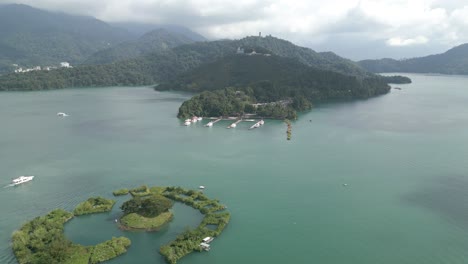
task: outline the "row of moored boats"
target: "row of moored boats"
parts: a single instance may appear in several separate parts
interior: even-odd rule
[[[199,121],[201,121],[204,119],[201,117],[194,116],[190,119],[186,119],[184,123],[185,126],[188,126]]]
[[[201,117],[194,116],[190,119],[186,119],[184,122],[185,127],[186,126],[190,126],[193,123],[195,123],[199,121],[201,121],[204,119]],[[250,127],[249,129],[253,129],[257,128],[261,126],[265,123],[263,119],[262,119]],[[212,127],[214,123],[220,120],[219,118],[218,120],[209,122],[204,126],[208,127]],[[238,122],[235,122],[228,126],[227,128],[234,128],[236,127]],[[245,120],[248,121],[254,121],[252,120]]]

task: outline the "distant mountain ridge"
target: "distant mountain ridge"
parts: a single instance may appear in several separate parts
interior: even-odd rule
[[[40,10],[26,5],[14,4],[0,6],[0,72],[12,71],[12,64],[18,64],[25,66],[56,64],[62,61],[67,61],[73,64],[77,63],[97,51],[127,40],[131,39],[132,35],[128,31],[110,26],[104,22],[91,17],[71,15]]]
[[[0,75],[11,72],[15,69],[14,63],[20,67],[45,66],[56,66],[61,62],[69,62],[74,66],[84,63],[108,63],[119,60],[135,58],[148,53],[156,53],[184,44],[205,40],[204,37],[182,26],[170,25],[161,25],[125,23],[110,24],[92,17],[71,15],[67,14],[47,11],[20,4],[0,5]]]
[[[167,31],[173,33],[185,36],[186,38],[190,39],[195,42],[200,41],[207,41],[207,39],[203,36],[185,27],[177,25],[165,24],[151,24],[132,22],[114,22],[109,24],[119,28],[125,29],[139,37],[140,37],[149,32],[155,30],[162,29]]]
[[[181,45],[186,44],[193,43],[194,40],[181,34],[169,32],[165,29],[160,28],[147,33],[136,40],[129,41],[116,45],[113,47],[99,51],[86,60],[83,64],[104,64],[122,60],[135,58],[150,53],[160,53]]]
[[[367,60],[359,61],[358,64],[369,71],[377,73],[380,72],[403,72],[426,73],[455,74],[459,74],[468,75],[468,44],[463,44],[446,51],[445,53],[416,58],[397,60],[387,58],[378,60]]]

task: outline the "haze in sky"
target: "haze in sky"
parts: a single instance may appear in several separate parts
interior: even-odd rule
[[[14,1],[0,0],[0,4],[13,3],[21,3],[44,9],[82,15],[89,15],[108,22],[121,22],[126,21],[161,24],[177,24],[185,26],[203,35],[209,39],[234,38],[241,38],[247,35],[256,35],[260,32],[289,40],[297,44],[309,47],[318,51],[333,51],[343,56],[353,59],[360,59],[390,57],[397,58],[420,56],[442,52],[454,46],[468,42],[468,2],[463,0],[329,0],[325,1],[307,0],[243,0],[231,1],[209,0],[39,0],[20,0]]]

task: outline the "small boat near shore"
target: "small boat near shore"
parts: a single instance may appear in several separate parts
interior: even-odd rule
[[[33,180],[35,176],[21,176],[12,180],[12,184],[15,186],[23,183],[28,182]]]

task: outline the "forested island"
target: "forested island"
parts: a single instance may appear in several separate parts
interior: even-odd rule
[[[128,230],[136,230],[140,229],[148,231],[155,231],[168,222],[173,219],[173,214],[169,210],[173,205],[172,201],[162,195],[161,189],[155,189],[152,191],[146,186],[142,186],[129,191],[132,194],[133,198],[123,203],[121,207],[124,214],[120,219],[121,228]],[[121,195],[122,192],[117,191],[113,194],[117,193]]]
[[[169,211],[174,201],[183,203],[200,211],[204,216],[202,222],[194,229],[187,229],[174,240],[160,247],[159,251],[169,264],[174,264],[181,258],[194,251],[203,251],[201,242],[208,237],[213,238],[219,236],[230,220],[230,214],[218,200],[210,199],[200,191],[189,190],[178,187],[148,187],[144,185],[130,190],[126,189],[117,190],[114,194],[119,195],[131,194],[132,198],[122,204],[121,208],[124,214],[120,219],[120,226],[124,229],[144,229],[148,231],[154,231],[172,219],[172,212]],[[132,243],[127,237],[114,238],[94,246],[85,246],[73,243],[64,236],[64,223],[79,215],[104,212],[109,212],[116,201],[100,197],[93,197],[77,205],[73,213],[58,209],[52,211],[46,215],[38,217],[26,223],[12,235],[12,248],[17,260],[21,264],[36,263],[59,264],[76,264],[80,263],[94,264],[104,262],[125,253]]]

